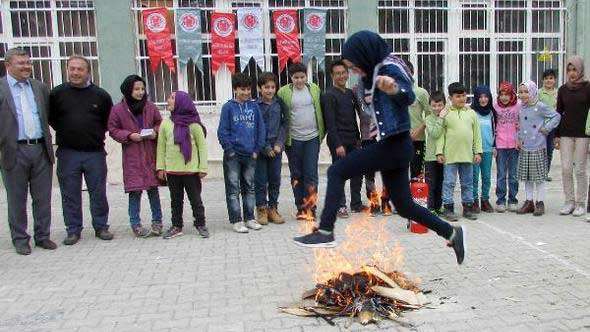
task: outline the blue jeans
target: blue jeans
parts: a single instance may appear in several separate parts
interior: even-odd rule
[[[519,184],[517,178],[518,158],[519,152],[515,149],[498,149],[497,152],[496,162],[497,166],[497,175],[496,194],[497,198],[496,205],[502,205],[506,204],[507,184],[508,181],[508,204],[518,204],[517,196]]]
[[[92,225],[95,230],[108,229],[108,219],[109,207],[106,194],[106,186],[107,172],[106,155],[105,151],[91,152],[78,151],[59,147],[56,153],[57,159],[57,175],[59,182],[62,199],[62,205],[64,221],[68,235],[76,234],[80,234],[83,228],[82,199],[82,177],[83,175],[87,185],[90,200],[90,210],[92,218]]]
[[[244,156],[235,154],[230,157],[224,154],[223,161],[224,178],[226,195],[226,200],[230,224],[245,221],[254,220],[255,197],[254,184],[254,179],[256,160],[249,156]],[[242,197],[242,208],[240,205],[240,192]],[[241,208],[243,212],[243,220],[242,217]]]
[[[325,202],[321,217],[320,230],[333,231],[344,185],[346,180],[368,173],[380,171],[383,177],[383,181],[391,194],[391,201],[402,218],[416,221],[434,231],[440,236],[449,239],[453,232],[452,226],[431,213],[425,208],[415,203],[411,196],[409,180],[409,167],[413,154],[413,146],[408,132],[388,137],[364,148],[355,150],[333,164],[328,171],[328,181]]]
[[[445,164],[444,167],[443,196],[443,205],[449,205],[454,203],[454,190],[457,178],[457,174],[459,175],[461,190],[461,199],[464,204],[473,204],[473,163],[453,163],[451,164]]]
[[[256,207],[263,207],[276,208],[278,205],[278,199],[280,191],[281,174],[282,166],[282,153],[272,158],[262,155],[258,156],[256,163],[255,178]]]
[[[480,156],[482,156],[481,163],[473,165],[473,199],[477,202],[479,198],[479,179],[481,174],[482,183],[481,188],[481,199],[486,201],[489,200],[490,189],[491,185],[491,172],[493,156],[493,152],[485,152]]]
[[[131,227],[141,226],[140,211],[142,191],[134,191],[129,193],[129,201],[128,212],[130,220]],[[152,216],[152,224],[162,224],[162,214],[160,201],[158,187],[154,187],[147,190]]]
[[[291,146],[287,147],[286,152],[288,159],[291,181],[296,205],[297,209],[309,208],[315,211],[315,206],[304,206],[304,199],[309,199],[309,196],[317,193],[318,177],[318,164],[320,145],[319,137],[308,141],[291,140]]]

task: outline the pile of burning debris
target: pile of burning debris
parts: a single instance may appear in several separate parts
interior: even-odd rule
[[[418,286],[419,280],[413,281],[401,272],[403,265],[403,249],[397,244],[391,245],[390,231],[386,227],[391,220],[370,218],[366,214],[355,218],[346,226],[346,240],[334,249],[314,249],[313,275],[316,285],[314,289],[304,292],[301,302],[291,306],[278,308],[283,312],[294,315],[308,317],[319,317],[334,326],[333,319],[339,317],[354,317],[363,325],[386,319],[396,320],[403,311],[419,309],[428,304],[428,300]]]
[[[302,297],[303,303],[297,306],[279,308],[283,312],[294,315],[308,317],[317,317],[321,318],[330,324],[334,325],[333,319],[337,317],[356,317],[360,323],[364,325],[385,319],[396,320],[402,311],[418,309],[429,303],[427,299],[420,289],[402,273],[398,272],[385,273],[375,267],[365,266],[362,271],[353,274],[341,273],[338,277],[331,279],[324,283],[317,284],[315,288],[304,293]]]

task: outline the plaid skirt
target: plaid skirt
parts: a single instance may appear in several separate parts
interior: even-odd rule
[[[517,175],[519,181],[529,181],[538,182],[545,181],[547,174],[548,170],[547,163],[547,152],[545,148],[539,150],[531,151],[519,150],[518,169]]]

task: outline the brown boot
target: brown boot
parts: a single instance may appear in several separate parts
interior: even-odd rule
[[[493,207],[492,206],[489,201],[490,200],[481,200],[481,211],[488,213],[493,213],[494,211]]]
[[[543,215],[545,211],[544,202],[542,201],[537,201],[535,207],[533,214],[535,216],[541,216]]]
[[[481,209],[478,200],[474,200],[474,203],[472,205],[471,212],[477,214],[481,213]]]
[[[268,221],[269,221],[275,224],[282,224],[285,222],[283,218],[278,212],[277,208],[275,207],[271,208],[269,208],[267,213]]]
[[[524,214],[533,213],[535,210],[535,206],[533,202],[534,201],[526,200],[521,208],[517,210],[517,214]]]
[[[257,210],[257,217],[256,221],[261,225],[267,225],[268,223],[268,209],[265,207],[258,207]]]

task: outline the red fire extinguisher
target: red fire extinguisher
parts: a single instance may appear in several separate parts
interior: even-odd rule
[[[416,180],[411,182],[410,186],[412,198],[413,198],[414,202],[426,208],[428,199],[429,191],[428,185],[424,182],[424,177],[421,177]],[[408,227],[411,232],[421,234],[428,232],[428,228],[417,222],[412,220],[408,220]]]

